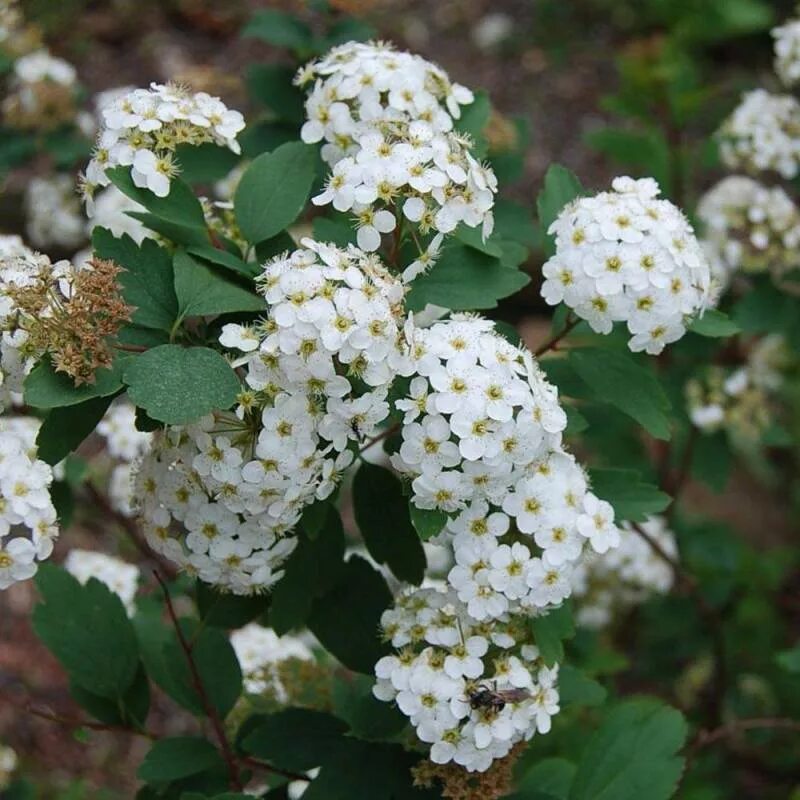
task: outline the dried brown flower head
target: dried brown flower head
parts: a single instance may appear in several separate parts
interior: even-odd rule
[[[114,356],[111,340],[135,310],[124,302],[118,280],[121,268],[112,261],[93,258],[84,269],[64,268],[62,263],[55,265],[44,259],[35,278],[28,285],[7,287],[6,293],[16,306],[17,311],[14,327],[28,333],[25,349],[33,356],[50,355],[55,369],[71,376],[76,385],[94,382],[96,369],[110,367]]]
[[[6,97],[2,104],[3,118],[6,125],[19,130],[37,130],[46,131],[53,130],[74,119],[76,112],[76,97],[72,88],[52,81],[41,81],[30,84]]]
[[[414,776],[414,785],[426,788],[432,788],[438,783],[444,800],[496,800],[510,793],[513,787],[513,767],[525,747],[525,743],[519,743],[504,758],[495,760],[486,772],[469,772],[459,765],[452,762],[444,765],[436,764],[428,760],[420,762],[412,771]]]

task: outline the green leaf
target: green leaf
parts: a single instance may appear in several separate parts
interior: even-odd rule
[[[358,798],[402,800],[437,800],[442,797],[440,788],[424,790],[414,787],[412,769],[421,759],[421,755],[408,752],[401,745],[362,741],[352,738],[342,738],[326,757],[321,772],[305,791],[303,800],[354,800]]]
[[[608,694],[606,689],[601,684],[573,666],[568,664],[560,666],[558,684],[560,701],[566,707],[573,708],[579,706],[598,706],[604,702]]]
[[[665,195],[671,194],[670,149],[662,131],[658,129],[642,131],[608,127],[589,132],[585,137],[586,143],[591,147],[608,156],[618,164],[634,167],[642,174],[654,177],[660,183]]]
[[[130,212],[130,216],[141,220],[150,228],[165,235],[179,244],[202,244],[208,242],[207,228],[202,206],[190,187],[179,178],[173,178],[170,183],[170,193],[165,197],[161,198],[149,191],[135,186],[128,167],[114,167],[106,172],[111,181],[125,194],[143,206],[150,213]],[[153,224],[154,221],[163,225]]]
[[[642,482],[640,473],[635,470],[610,468],[596,468],[589,471],[592,490],[600,498],[610,503],[614,508],[617,521],[624,520],[635,522],[643,522],[650,516],[665,510],[671,502],[670,496],[650,484]]]
[[[240,157],[228,148],[220,146],[212,142],[200,144],[181,144],[177,146],[175,153],[181,172],[181,178],[190,184],[209,184],[223,179],[237,166]]]
[[[666,440],[670,438],[670,420],[671,404],[658,379],[652,370],[639,364],[632,358],[624,353],[601,348],[575,348],[569,350],[569,362],[576,372],[592,391],[593,399],[609,403],[634,419],[656,438]]]
[[[213,315],[243,311],[266,311],[266,305],[263,298],[212,268],[194,259],[183,250],[178,250],[175,254],[173,261],[175,280],[175,292],[178,299],[180,319],[196,316]]]
[[[270,623],[279,636],[294,628],[303,626],[310,616],[314,599],[323,596],[339,583],[344,570],[345,537],[341,519],[335,508],[329,506],[322,529],[314,536],[310,536],[304,526],[298,536],[298,544],[286,562],[283,576],[275,586],[271,594]]]
[[[409,516],[409,503],[403,494],[401,481],[390,471],[383,467],[364,462],[358,469],[353,482],[353,498],[355,518],[369,553],[379,564],[386,564],[399,580],[417,585],[421,584],[426,564],[425,553]]]
[[[242,677],[240,665],[228,638],[221,630],[211,627],[199,628],[194,620],[181,620],[182,628],[188,641],[192,642],[192,657],[207,697],[220,716],[224,718],[232,709],[242,692]],[[196,687],[183,650],[174,631],[169,631],[161,652],[165,669],[164,680],[160,684],[171,697],[187,709],[200,716],[205,716],[206,712]]]
[[[120,598],[99,581],[91,578],[84,587],[65,570],[50,564],[40,565],[35,581],[43,601],[36,606],[33,615],[33,626],[38,636],[59,661],[74,683],[94,694],[104,698],[122,700],[135,679],[139,664],[139,653],[135,633]]]
[[[411,521],[418,535],[422,541],[426,541],[439,534],[444,527],[448,520],[448,516],[445,512],[438,510],[419,509],[413,503],[409,503],[409,512]]]
[[[780,333],[789,334],[797,331],[800,321],[796,307],[796,299],[776,287],[767,279],[760,281],[741,298],[732,309],[732,317],[745,333]]]
[[[313,234],[315,239],[322,242],[329,242],[337,245],[341,247],[347,247],[347,245],[356,243],[356,234],[353,228],[349,223],[345,215],[340,214],[333,217],[321,216],[315,217],[312,223]]]
[[[317,149],[299,142],[289,142],[268,153],[264,153],[254,160],[243,175],[235,193],[234,206],[237,221],[245,238],[253,244],[273,237],[290,225],[302,211],[308,198],[315,175],[317,159]]]
[[[775,659],[776,663],[783,669],[792,674],[800,674],[800,643],[791,649],[782,651],[776,654]]]
[[[677,754],[685,742],[687,731],[687,723],[679,712],[654,699],[642,698],[624,702],[608,716],[598,731],[590,738],[579,764],[568,796],[570,800],[665,800],[672,797],[684,765],[684,759]]]
[[[281,769],[299,772],[319,767],[348,730],[348,726],[336,717],[324,712],[303,708],[288,708],[275,713],[261,716],[256,727],[247,734],[242,743],[245,750],[255,756]]]
[[[195,586],[195,595],[199,614],[204,623],[211,626],[230,629],[239,628],[260,616],[269,607],[269,596],[260,595],[244,596],[236,595],[220,591],[198,579]]]
[[[146,352],[131,361],[124,371],[124,380],[128,387],[128,394],[132,402],[146,411],[151,418],[170,424],[185,424],[198,419],[211,411],[230,408],[234,403],[241,386],[236,374],[225,359],[217,351],[201,347],[184,348],[177,345],[162,345]]]
[[[361,739],[383,741],[392,739],[405,729],[409,720],[395,705],[379,701],[372,693],[374,679],[365,675],[347,674],[334,680],[331,697],[334,712],[350,726],[352,734]]]
[[[244,37],[255,38],[278,47],[284,47],[303,52],[309,49],[312,44],[312,34],[310,28],[291,13],[272,9],[257,11],[243,29],[241,35]]]
[[[36,408],[46,409],[76,405],[93,398],[104,397],[117,393],[122,387],[121,373],[124,360],[118,356],[110,369],[99,369],[95,374],[95,383],[76,387],[70,377],[63,373],[56,372],[47,358],[40,361],[26,378],[24,384],[24,398],[26,404]]]
[[[550,757],[540,760],[522,776],[518,788],[518,795],[513,796],[518,800],[537,800],[541,796],[551,797],[557,800],[566,800],[576,769],[575,764],[563,758]]]
[[[706,337],[717,338],[723,338],[735,335],[741,331],[741,327],[724,313],[715,309],[707,309],[702,316],[696,318],[689,326],[690,331]]]
[[[417,278],[412,284],[412,288],[406,299],[407,308],[412,311],[420,311],[428,302],[455,310],[487,309],[496,307],[498,300],[513,294],[530,282],[530,276],[518,270],[505,267],[499,260],[460,243],[451,242],[444,250],[440,258],[429,272]]]
[[[546,665],[550,666],[563,660],[564,654],[563,640],[571,638],[575,635],[575,630],[572,612],[569,604],[565,604],[541,616],[531,618],[530,622],[534,635],[535,642]]]
[[[148,713],[150,701],[150,686],[145,669],[140,664],[133,682],[123,697],[112,700],[93,693],[73,682],[70,683],[70,694],[74,700],[99,721],[109,725],[117,725],[142,729]]]
[[[379,638],[379,626],[381,614],[392,603],[392,596],[382,576],[363,559],[357,556],[351,556],[344,566],[339,581],[322,597],[315,599],[308,622],[308,627],[326,649],[346,666],[357,672],[372,675],[375,663],[389,652],[388,645]]]
[[[197,245],[187,248],[186,252],[191,255],[217,265],[222,266],[239,274],[252,279],[260,270],[258,264],[244,261],[242,258],[226,250],[222,250],[208,245]]]
[[[567,204],[585,192],[578,178],[569,170],[558,164],[552,164],[545,175],[543,187],[538,196],[537,203],[539,222],[545,237],[545,253],[548,257],[555,252],[555,238],[547,233],[547,230]]]
[[[300,125],[304,120],[304,96],[301,90],[293,85],[294,71],[291,67],[281,64],[257,64],[249,67],[246,77],[246,84],[250,96],[270,109],[278,119],[285,120]]]
[[[92,231],[92,247],[98,257],[113,261],[125,269],[119,277],[125,301],[135,307],[131,322],[139,326],[169,331],[177,315],[177,300],[175,295],[171,255],[153,240],[148,238],[138,245],[126,234],[117,239],[110,231],[98,227]]]
[[[139,767],[137,775],[141,780],[150,782],[171,781],[194,775],[215,767],[224,766],[224,761],[215,747],[206,739],[197,737],[182,736],[162,739],[155,742]]]
[[[39,430],[36,441],[39,458],[51,465],[56,465],[71,452],[77,448],[81,442],[95,429],[113,399],[109,396],[90,399],[76,405],[51,409]]]

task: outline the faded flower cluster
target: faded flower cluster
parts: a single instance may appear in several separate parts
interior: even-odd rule
[[[690,419],[695,426],[707,434],[724,430],[734,444],[745,447],[757,443],[775,420],[774,396],[784,383],[784,372],[791,363],[791,353],[782,335],[774,334],[759,340],[748,355],[745,364],[734,370],[715,365],[707,368],[701,377],[694,378],[687,383],[686,394]]]
[[[566,206],[548,230],[556,237],[556,253],[543,266],[544,281],[541,291],[546,302],[553,305],[563,302],[598,333],[609,334],[615,322],[625,322],[630,333],[629,348],[635,352],[660,353],[666,345],[682,338],[689,322],[704,311],[710,300],[712,282],[710,266],[691,226],[679,209],[667,200],[658,198],[659,187],[653,179],[635,180],[622,176],[614,180],[612,190],[576,200]]]
[[[621,526],[619,546],[602,554],[592,554],[578,564],[573,576],[573,592],[576,608],[576,620],[581,626],[598,629],[609,625],[618,615],[643,602],[652,594],[666,594],[673,584],[674,576],[672,569],[645,539],[632,529],[628,522]],[[678,555],[675,537],[663,517],[653,516],[640,524],[641,530],[667,555],[675,559]]]
[[[792,19],[777,27],[772,30],[772,35],[774,39],[774,51],[775,55],[774,70],[785,86],[790,87],[800,81],[800,20]]]
[[[45,48],[22,56],[14,62],[9,91],[2,101],[3,122],[10,127],[25,130],[52,130],[73,120],[76,114],[77,92],[76,72],[73,66],[62,59],[52,56]]]
[[[244,128],[244,120],[240,112],[228,109],[220,99],[202,92],[192,93],[173,85],[154,84],[148,89],[137,89],[114,100],[102,110],[103,125],[99,133],[94,154],[83,177],[83,193],[90,215],[92,211],[92,199],[97,189],[111,183],[105,171],[118,166],[130,167],[132,180],[137,187],[146,188],[159,197],[164,197],[169,193],[171,180],[180,170],[174,154],[179,144],[197,145],[210,142],[239,153],[240,149],[235,136]]]
[[[304,239],[304,248],[268,261],[257,283],[265,298],[265,319],[256,326],[225,325],[220,340],[224,346],[245,353],[235,363],[245,370],[245,384],[235,413],[221,413],[186,428],[175,428],[158,435],[138,474],[136,495],[141,501],[146,533],[153,547],[205,581],[242,594],[266,589],[281,576],[280,566],[297,542],[290,534],[308,503],[328,497],[353,459],[353,448],[372,435],[389,413],[388,389],[402,356],[398,343],[402,320],[403,285],[372,255]],[[173,519],[183,524],[186,534],[172,528]]]
[[[794,179],[800,169],[800,104],[792,95],[774,95],[762,89],[756,89],[744,94],[741,102],[719,131],[721,158],[728,168],[750,172],[772,171],[787,179]]]
[[[266,628],[256,623],[251,623],[231,634],[230,640],[242,670],[245,692],[259,695],[269,691],[280,702],[287,703],[288,695],[282,683],[279,668],[281,663],[291,659],[306,661],[314,661],[313,652],[300,637],[287,635],[280,638],[271,628]]]
[[[409,281],[433,265],[443,236],[453,232],[460,223],[481,229],[484,238],[490,234],[494,226],[493,207],[498,184],[492,169],[479,163],[470,152],[471,140],[453,131],[453,119],[460,117],[460,106],[474,101],[471,91],[452,83],[442,70],[417,56],[394,51],[389,45],[351,43],[338,48],[299,71],[298,80],[302,85],[316,79],[306,102],[307,119],[300,136],[310,144],[325,139],[321,155],[332,169],[323,191],[312,200],[317,205],[332,204],[336,210],[354,215],[359,247],[370,252],[380,248],[382,235],[396,232],[406,222],[418,230],[418,257],[404,275]]]
[[[723,265],[724,272],[729,275],[739,271],[753,273],[769,271],[777,276],[800,266],[800,210],[786,192],[779,187],[767,187],[748,177],[736,175],[724,178],[701,198],[697,213],[704,226],[704,242],[713,254],[714,261]]]
[[[26,188],[25,197],[26,227],[27,237],[33,245],[39,248],[54,247],[74,251],[85,241],[86,235],[85,229],[86,225],[72,176],[64,174],[57,174],[47,177],[36,177],[31,179]]]
[[[113,508],[124,516],[130,517],[135,515],[135,505],[133,475],[139,461],[149,450],[152,439],[151,433],[141,431],[136,428],[136,408],[129,402],[117,400],[110,407],[97,427],[97,432],[105,439],[107,452],[116,462],[111,471],[108,488],[109,499]]]
[[[80,549],[71,549],[64,563],[64,567],[82,584],[87,583],[90,578],[95,578],[105,585],[120,598],[129,616],[133,616],[135,609],[134,600],[138,585],[140,572],[138,567],[114,557],[99,552]]]
[[[555,389],[546,380],[531,356],[496,333],[490,321],[456,314],[451,320],[407,332],[411,360],[407,395],[395,404],[404,415],[399,452],[392,457],[392,465],[411,480],[411,502],[423,511],[447,513],[447,521],[436,541],[452,550],[454,563],[447,576],[445,590],[412,590],[382,619],[386,635],[401,652],[377,664],[377,697],[396,701],[413,723],[421,740],[432,744],[431,758],[439,764],[454,760],[470,770],[485,771],[494,759],[505,756],[516,742],[549,729],[549,716],[557,711],[556,671],[543,668],[524,624],[514,633],[519,620],[557,608],[571,592],[572,571],[587,547],[603,554],[620,540],[611,506],[590,493],[584,473],[562,446],[560,436],[567,423]],[[481,705],[481,692],[494,685],[525,691],[501,707]]]
[[[27,580],[37,572],[37,562],[47,559],[52,553],[54,540],[58,537],[57,516],[50,494],[53,472],[50,466],[38,458],[35,443],[40,423],[37,419],[23,417],[0,417],[0,591],[17,582]]]

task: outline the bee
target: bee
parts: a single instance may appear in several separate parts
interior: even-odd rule
[[[467,696],[470,706],[473,710],[483,709],[498,713],[502,711],[508,703],[519,703],[532,697],[531,693],[525,689],[515,688],[503,690],[498,690],[496,686],[490,687],[484,684],[478,684],[467,691]]]

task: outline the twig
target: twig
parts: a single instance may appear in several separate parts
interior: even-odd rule
[[[154,575],[164,594],[166,606],[181,648],[185,656],[190,672],[193,684],[206,714],[210,721],[222,755],[228,769],[231,787],[241,791],[243,786],[236,757],[230,745],[221,719],[216,709],[209,699],[201,676],[194,660],[191,647],[184,635],[177,617],[168,588],[160,574],[154,570]]]
[[[161,570],[171,579],[178,575],[176,567],[151,548],[142,536],[138,526],[135,521],[119,513],[111,506],[106,497],[91,484],[87,482],[86,489],[92,502],[99,508],[103,515],[112,519],[126,532],[134,545],[144,557],[156,563]]]
[[[687,755],[690,759],[700,750],[720,740],[747,730],[782,729],[800,733],[800,721],[788,718],[751,718],[734,720],[709,731],[705,730],[699,731],[695,738],[689,745]]]
[[[294,781],[301,781],[310,782],[308,775],[278,768],[250,756],[242,756],[242,762],[250,766],[280,775]]]
[[[558,343],[574,329],[580,321],[579,317],[574,317],[570,315],[567,320],[563,329],[558,333],[541,345],[533,354],[537,358],[551,350],[556,350]]]
[[[359,456],[374,445],[384,440],[398,431],[399,427],[399,424],[394,424],[383,431],[379,434],[366,441],[362,447],[358,451]]]
[[[142,727],[133,727],[107,724],[79,718],[70,717],[58,714],[49,709],[35,707],[30,701],[24,703],[18,702],[10,697],[8,692],[4,692],[2,699],[10,705],[24,713],[55,723],[66,726],[73,730],[84,728],[92,730],[108,732],[116,732],[121,731],[138,735],[153,740],[158,738],[155,734]]]

